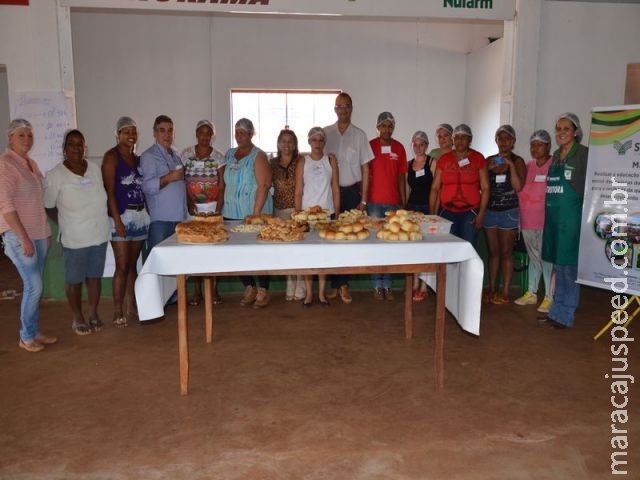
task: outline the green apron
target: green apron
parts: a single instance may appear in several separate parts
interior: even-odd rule
[[[560,265],[578,265],[578,256],[583,198],[575,191],[568,181],[575,172],[574,167],[567,165],[564,162],[550,165],[547,177],[547,190],[545,200],[545,221],[543,235],[542,258],[546,261]]]

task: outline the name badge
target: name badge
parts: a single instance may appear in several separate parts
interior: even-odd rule
[[[506,174],[498,174],[500,175],[496,175],[496,183],[505,183],[506,181]]]
[[[572,177],[572,170],[568,169],[565,169],[564,172],[565,179],[569,181]]]
[[[421,177],[425,175],[425,170],[424,168],[415,172],[415,176],[416,178]]]
[[[389,145],[385,145],[381,146],[381,153],[384,154],[390,154],[391,152],[391,146]]]
[[[193,164],[193,168],[196,169],[204,169],[205,167],[205,162],[203,161],[194,161]]]
[[[93,185],[93,183],[91,179],[89,178],[81,178],[79,182],[80,185],[84,187],[87,187]]]
[[[468,158],[464,158],[458,161],[458,163],[459,167],[463,167],[470,164],[470,160]]]
[[[547,181],[546,180],[546,175],[542,174],[539,174],[535,176],[534,181],[535,182],[539,183]]]

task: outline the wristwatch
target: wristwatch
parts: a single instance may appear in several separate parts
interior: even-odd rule
[[[365,201],[361,201],[360,203],[365,206],[367,205],[367,202]]]

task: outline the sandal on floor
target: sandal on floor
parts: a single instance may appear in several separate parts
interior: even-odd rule
[[[188,303],[191,306],[197,306],[201,303],[202,297],[199,297],[195,296],[191,298]]]
[[[128,326],[127,319],[123,316],[118,316],[120,317],[115,317],[112,322],[114,327],[119,328],[124,328]]]
[[[81,336],[90,335],[93,331],[91,327],[84,322],[73,322],[72,326],[72,330],[78,335]]]
[[[89,320],[89,324],[93,330],[93,331],[98,332],[104,327],[104,323],[101,319],[97,318],[90,318]]]
[[[424,291],[415,290],[412,299],[415,303],[416,302],[424,301],[426,297],[426,292]]]

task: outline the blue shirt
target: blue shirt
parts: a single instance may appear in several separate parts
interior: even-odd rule
[[[160,189],[160,178],[178,167],[182,165],[178,154],[174,151],[169,152],[157,143],[141,154],[140,168],[143,176],[142,188],[146,201],[151,221],[169,221],[176,222],[183,221],[187,216],[186,188],[184,180],[171,182]]]

